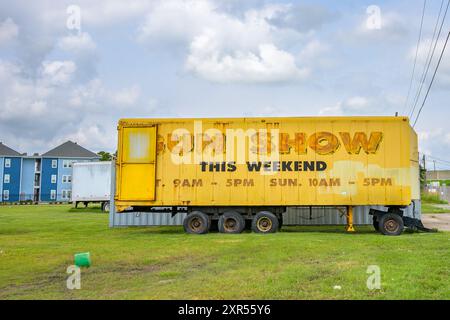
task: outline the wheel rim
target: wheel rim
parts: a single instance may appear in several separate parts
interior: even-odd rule
[[[398,223],[394,219],[390,219],[385,222],[384,226],[387,232],[394,233],[398,231],[400,227]]]
[[[258,230],[262,232],[266,232],[270,230],[271,230],[273,224],[271,220],[267,217],[262,217],[257,220],[257,226]]]
[[[225,231],[230,232],[236,231],[238,227],[238,222],[233,218],[226,218],[224,221],[224,227]]]
[[[197,217],[193,217],[189,222],[189,226],[192,231],[197,232],[201,231],[202,227],[203,227],[203,223],[201,219]]]

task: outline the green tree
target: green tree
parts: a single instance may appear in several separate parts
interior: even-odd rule
[[[105,151],[101,151],[97,153],[100,157],[100,161],[111,161],[112,159],[112,155],[108,152]]]
[[[426,169],[420,164],[419,163],[420,177],[420,186],[421,190],[424,190],[426,185],[425,186],[426,180]]]

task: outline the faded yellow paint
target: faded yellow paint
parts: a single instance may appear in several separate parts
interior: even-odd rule
[[[156,159],[156,125],[137,128],[135,127],[124,128],[119,131],[119,148],[121,151],[118,155],[116,166],[117,175],[116,184],[116,195],[118,199],[125,199],[128,201],[151,201],[155,200],[156,184],[156,167],[155,163]]]
[[[116,167],[116,203],[119,210],[132,206],[226,206],[235,205],[250,206],[275,205],[290,206],[313,205],[409,205],[412,199],[419,199],[419,192],[417,136],[406,117],[327,117],[293,118],[170,119],[121,119],[118,126],[118,155]],[[249,162],[261,162],[260,172],[250,171]],[[245,138],[239,141],[239,134]],[[237,152],[245,149],[244,154]]]

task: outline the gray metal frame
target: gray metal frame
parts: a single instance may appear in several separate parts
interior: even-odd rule
[[[186,212],[178,212],[173,218],[171,212],[140,212],[118,213],[115,210],[114,200],[115,188],[115,161],[111,161],[111,196],[110,200],[109,227],[146,226],[165,226],[182,225],[184,217],[186,216]],[[345,207],[289,207],[283,215],[283,225],[346,225]],[[384,211],[388,209],[383,206],[355,206],[353,210],[354,225],[372,225],[372,218],[369,214],[369,210],[372,208]],[[421,220],[421,211],[420,200],[415,200],[414,204],[404,209],[404,216]]]

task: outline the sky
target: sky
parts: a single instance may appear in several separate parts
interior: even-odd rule
[[[442,17],[448,0],[427,0],[421,40],[416,54],[423,4],[422,0],[406,1],[343,1],[170,0],[46,1],[0,0],[0,141],[21,152],[44,152],[67,140],[72,140],[96,152],[101,150],[112,151],[116,150],[116,128],[118,119],[137,117],[197,117],[375,115],[410,115],[420,84],[439,10],[443,3]],[[436,163],[437,169],[450,169],[450,51],[450,47],[444,54],[432,89],[415,128],[418,133],[420,151],[441,160]],[[450,26],[450,17],[446,18],[413,118],[417,114]],[[409,87],[415,59],[416,67],[410,92]]]

